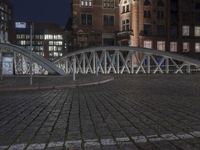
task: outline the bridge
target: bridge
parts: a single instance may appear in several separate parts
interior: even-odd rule
[[[178,73],[189,73],[199,71],[200,67],[200,61],[196,60],[183,56],[174,53],[164,52],[152,49],[141,48],[129,47],[118,47],[114,46],[112,47],[102,47],[90,48],[77,51],[69,54],[56,60],[55,63],[59,68],[62,68],[65,73],[68,74],[75,72],[76,73],[86,74],[90,73],[95,74],[95,73],[108,74],[112,73],[117,74],[121,74],[125,73],[130,74],[148,74],[167,73],[165,74],[173,73],[177,74]]]
[[[4,43],[0,43],[0,59],[3,63],[4,54],[12,54],[13,62],[14,73],[18,75],[19,74],[30,74],[30,69],[31,59],[33,62],[33,74],[48,74],[67,75],[72,73],[77,74],[112,74],[151,74],[167,74],[172,73],[176,74],[189,73],[196,72],[200,70],[200,61],[183,56],[177,54],[150,49],[130,47],[120,47],[116,46],[106,47],[102,47],[90,48],[76,51],[68,54],[58,59],[53,63],[38,55],[32,52],[32,58],[30,55],[30,50],[12,44]]]
[[[32,60],[33,64],[33,74],[51,74],[64,75],[65,73],[59,68],[57,66],[41,56],[38,55],[34,53],[33,52],[31,57],[30,52],[30,50],[22,47],[17,46],[12,44],[4,43],[0,43],[0,61],[6,65],[7,62],[8,66],[10,62],[11,64],[10,63],[11,68],[10,69],[14,68],[14,73],[18,75],[25,74],[29,74],[30,72],[30,66]],[[3,58],[7,58],[5,57],[9,57],[14,59],[11,62],[3,61]],[[13,65],[14,63],[14,67]]]

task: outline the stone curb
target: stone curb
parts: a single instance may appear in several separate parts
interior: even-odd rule
[[[67,85],[58,85],[52,86],[54,85],[46,86],[42,86],[28,87],[8,88],[0,89],[0,92],[16,91],[21,91],[36,90],[41,90],[56,89],[71,88],[79,87],[88,86],[103,84],[109,82],[113,81],[114,79],[114,77],[111,78],[99,81],[84,83],[73,84]]]

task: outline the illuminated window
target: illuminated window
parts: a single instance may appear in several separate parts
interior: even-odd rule
[[[42,35],[40,35],[40,39],[44,39],[44,36]]]
[[[81,6],[84,7],[92,7],[92,0],[81,0]]]
[[[54,41],[54,45],[62,45],[64,43],[61,41]]]
[[[183,45],[183,52],[186,53],[190,51],[189,47],[189,43],[188,42],[184,42]]]
[[[57,40],[62,40],[63,39],[62,35],[54,35],[54,39]]]
[[[130,23],[129,19],[125,19],[127,20],[122,20],[122,30],[125,31],[129,31],[130,29]]]
[[[182,29],[182,35],[185,36],[189,36],[190,32],[190,27],[188,26],[183,26]]]
[[[20,39],[22,37],[20,36],[22,35],[18,34],[16,35],[17,39]]]
[[[26,45],[26,41],[25,40],[21,40],[23,41],[20,41],[20,45]]]
[[[170,42],[170,51],[173,52],[177,52],[177,42]]]
[[[152,47],[152,41],[144,41],[144,48],[148,48],[151,49]]]
[[[41,41],[35,41],[35,44],[39,45],[43,45],[43,42]]]
[[[103,0],[103,7],[106,8],[114,8],[115,1],[113,0]]]
[[[23,34],[21,34],[21,39],[25,39],[25,35]]]
[[[53,54],[56,58],[57,57],[59,56],[58,52],[54,52]]]
[[[30,37],[30,35],[26,35],[26,39],[29,39]]]
[[[200,26],[196,26],[198,27],[195,27],[195,36],[200,36]]]
[[[56,51],[56,46],[49,46],[49,51]]]
[[[63,36],[61,35],[57,35],[58,40],[62,40],[63,38]]]
[[[53,45],[54,44],[53,41],[49,41],[49,45]]]
[[[58,52],[59,51],[62,51],[62,47],[57,47]]]
[[[163,41],[158,41],[157,44],[157,49],[161,51],[165,51],[165,42]]]
[[[44,36],[44,39],[47,40],[52,40],[53,39],[53,35],[50,35],[48,34]]]
[[[200,43],[195,43],[195,52],[198,52],[199,54],[200,50]]]
[[[36,40],[40,39],[40,35],[35,35],[35,39],[38,39]]]

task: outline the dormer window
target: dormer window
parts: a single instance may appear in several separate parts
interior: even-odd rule
[[[115,0],[103,0],[103,7],[106,8],[114,8],[115,4]]]
[[[92,7],[92,1],[94,0],[81,0],[80,5],[81,3],[81,7]]]
[[[122,13],[125,13],[130,12],[130,6],[127,0],[125,0],[122,7]]]

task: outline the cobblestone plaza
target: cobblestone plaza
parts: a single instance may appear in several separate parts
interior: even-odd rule
[[[199,74],[192,75],[126,75],[114,76],[114,80],[104,84],[98,85],[60,89],[44,90],[19,91],[13,92],[9,91],[0,93],[0,150],[8,149],[11,150],[37,150],[41,149],[50,150],[146,150],[200,150],[200,101],[199,97],[200,81]]]

